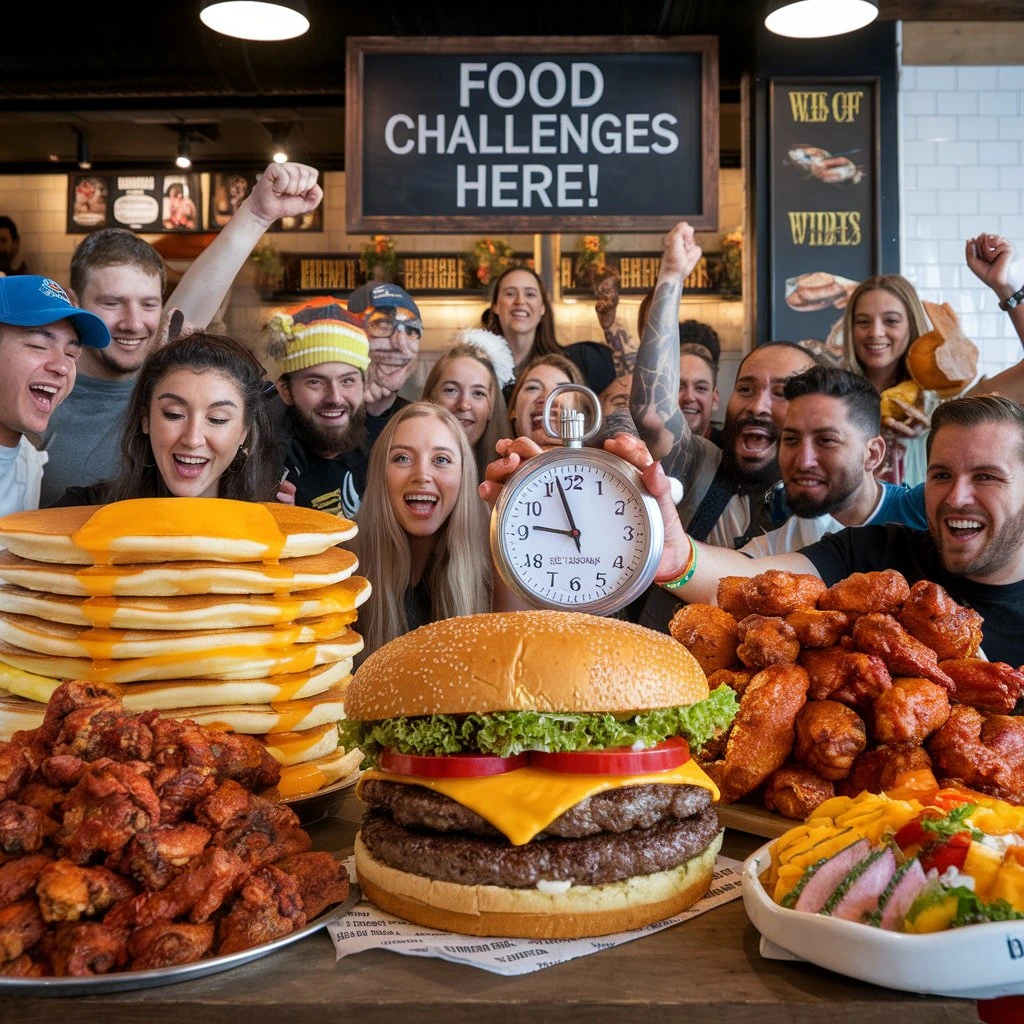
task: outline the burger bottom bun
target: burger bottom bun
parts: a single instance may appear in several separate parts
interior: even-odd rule
[[[706,850],[676,868],[601,886],[574,886],[563,893],[545,893],[535,889],[513,889],[494,886],[471,886],[437,880],[394,869],[373,857],[357,834],[355,842],[355,867],[362,892],[378,907],[415,924],[468,935],[550,939],[567,939],[608,934],[637,928],[672,917],[700,899],[709,889],[724,833],[720,830]]]

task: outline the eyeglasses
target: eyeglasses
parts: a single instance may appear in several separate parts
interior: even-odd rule
[[[369,319],[366,325],[367,333],[376,338],[391,338],[395,333],[406,334],[410,339],[419,340],[422,335],[422,323],[418,320],[396,320],[388,316],[380,316]]]

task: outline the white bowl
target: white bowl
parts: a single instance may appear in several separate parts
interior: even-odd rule
[[[770,865],[770,843],[751,854],[744,863],[742,897],[748,917],[764,938],[807,961],[849,977],[898,990],[971,999],[983,999],[1024,994],[1024,921],[979,924],[925,935],[915,935],[886,931],[863,924],[787,909],[776,904],[762,885],[759,877]]]

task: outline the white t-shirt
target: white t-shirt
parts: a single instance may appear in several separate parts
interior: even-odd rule
[[[742,537],[750,527],[751,509],[750,495],[740,494],[733,494],[707,538],[706,542],[712,545],[729,548],[735,548],[737,538]]]
[[[35,448],[23,435],[16,447],[0,446],[0,515],[6,515],[12,512],[37,509],[39,505],[40,491],[44,466],[48,457],[46,453]]]

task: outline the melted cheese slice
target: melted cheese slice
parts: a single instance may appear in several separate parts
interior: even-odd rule
[[[374,769],[365,772],[360,780],[357,796],[366,780],[373,779],[419,786],[442,794],[470,809],[499,830],[516,846],[528,843],[554,820],[587,797],[610,790],[643,784],[694,785],[710,790],[716,802],[720,794],[714,783],[692,758],[677,768],[646,774],[617,776],[611,775],[579,775],[560,773],[527,767],[495,776],[476,778],[433,778],[396,774]]]

